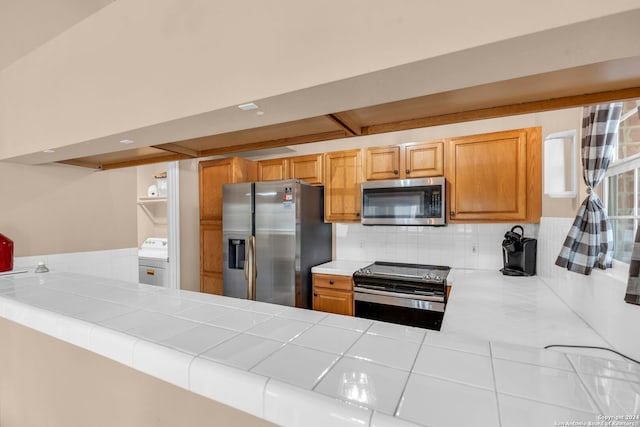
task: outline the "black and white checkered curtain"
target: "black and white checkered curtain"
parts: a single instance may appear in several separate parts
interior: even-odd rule
[[[622,102],[596,105],[583,108],[582,135],[582,149],[583,179],[587,186],[588,197],[583,201],[555,264],[574,272],[589,275],[594,267],[605,269],[611,267],[613,254],[613,232],[605,212],[602,202],[593,190],[596,186],[600,184],[608,167],[617,139],[618,125],[622,108]]]
[[[640,305],[640,225],[637,230],[633,249],[630,264],[628,284],[625,297],[625,301],[633,304]]]

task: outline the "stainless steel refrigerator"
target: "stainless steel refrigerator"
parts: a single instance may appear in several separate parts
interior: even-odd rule
[[[331,225],[324,223],[324,200],[322,187],[314,187],[297,180],[285,180],[250,183],[228,184],[223,186],[223,283],[224,295],[234,297],[305,308],[311,308],[312,279],[311,267],[331,260]]]

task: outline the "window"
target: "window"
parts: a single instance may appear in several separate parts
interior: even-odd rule
[[[613,158],[605,177],[605,196],[607,211],[613,230],[615,246],[614,259],[627,263],[630,262],[635,234],[640,218],[640,114],[638,110],[640,100],[624,101],[619,127],[618,145],[614,151]]]

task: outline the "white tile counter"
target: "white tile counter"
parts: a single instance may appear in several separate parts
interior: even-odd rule
[[[347,276],[352,276],[354,272],[373,263],[372,261],[363,261],[341,260],[335,260],[330,262],[319,265],[312,268],[312,273],[316,273],[325,274]]]
[[[0,316],[101,355],[204,396],[281,425],[303,426],[459,426],[463,425],[500,426],[553,426],[555,422],[597,422],[599,414],[616,416],[640,414],[640,366],[626,362],[539,349],[481,339],[237,299],[155,287],[67,273],[26,274],[0,277]],[[464,302],[465,279],[457,276],[454,289]],[[501,282],[499,273],[486,273],[482,280],[494,279]]]

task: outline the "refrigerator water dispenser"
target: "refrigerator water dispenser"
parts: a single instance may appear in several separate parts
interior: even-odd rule
[[[228,269],[244,269],[245,263],[245,239],[228,239]]]

